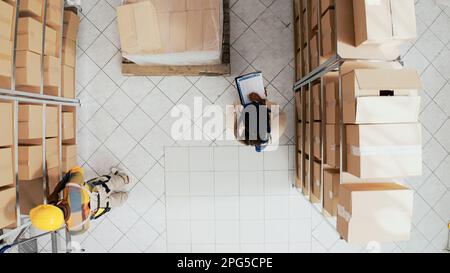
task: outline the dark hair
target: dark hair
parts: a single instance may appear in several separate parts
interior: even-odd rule
[[[252,102],[244,107],[243,111],[240,116],[237,123],[237,127],[234,129],[240,128],[240,124],[244,124],[244,130],[241,135],[238,130],[236,134],[241,141],[247,145],[252,146],[261,146],[269,142],[270,140],[271,129],[270,124],[270,109],[264,104],[256,102]]]

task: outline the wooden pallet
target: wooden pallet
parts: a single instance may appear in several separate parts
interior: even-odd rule
[[[230,55],[230,16],[229,7],[230,5],[229,0],[223,0],[223,29],[222,52],[222,63],[214,65],[198,65],[176,66],[152,65],[140,66],[122,57],[122,74],[126,76],[173,76],[177,75],[192,76],[212,76],[229,75],[231,74]]]

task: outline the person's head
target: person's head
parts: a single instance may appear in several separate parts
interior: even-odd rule
[[[254,102],[246,106],[245,106],[242,112],[238,118],[235,130],[239,141],[245,145],[250,146],[255,146],[259,152],[262,149],[258,149],[267,144],[270,140],[270,135],[271,131],[270,126],[270,111],[266,105]]]
[[[54,231],[58,230],[63,227],[65,223],[65,219],[63,210],[59,206],[51,205],[41,205],[32,209],[30,212],[30,218],[32,226],[39,230],[47,232]]]

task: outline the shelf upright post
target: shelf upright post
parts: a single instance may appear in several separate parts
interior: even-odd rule
[[[323,209],[324,205],[324,174],[325,154],[325,149],[326,129],[325,131],[326,125],[325,102],[325,98],[324,93],[325,95],[324,85],[325,87],[324,80],[324,75],[319,79],[321,79],[320,84],[320,112],[321,116],[320,137],[320,146],[321,164],[320,171],[320,198],[322,206]]]
[[[18,99],[13,101],[14,111],[14,115],[13,119],[14,125],[13,131],[14,137],[14,173],[15,177],[16,197],[16,217],[17,221],[16,226],[21,226],[21,215],[19,189],[20,185],[19,180],[19,129],[19,103]]]

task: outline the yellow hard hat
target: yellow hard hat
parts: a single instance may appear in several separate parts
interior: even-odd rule
[[[36,228],[42,231],[47,231],[47,232],[59,230],[63,226],[65,222],[64,217],[62,210],[55,206],[51,205],[42,205],[35,208],[30,211],[30,217],[32,225]]]

